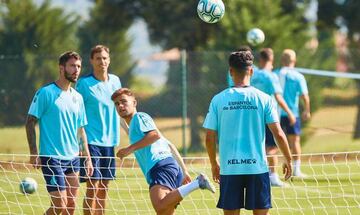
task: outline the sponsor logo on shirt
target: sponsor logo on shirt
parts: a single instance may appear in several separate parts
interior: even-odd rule
[[[255,159],[229,159],[227,163],[229,165],[237,165],[241,164],[239,165],[248,164],[256,164],[257,162],[257,160]]]
[[[223,110],[235,110],[242,109],[253,110],[257,110],[258,108],[258,107],[252,104],[251,101],[229,101],[227,105],[223,107]]]

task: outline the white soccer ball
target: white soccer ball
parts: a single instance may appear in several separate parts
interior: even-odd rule
[[[261,29],[257,28],[253,28],[247,32],[247,39],[248,43],[249,43],[254,46],[258,45],[264,42],[265,40],[265,35],[263,31]]]
[[[21,181],[20,184],[20,191],[24,194],[30,194],[34,193],[37,189],[38,185],[36,181],[33,178],[27,177]]]
[[[207,23],[215,23],[219,21],[224,15],[225,11],[225,7],[223,2],[221,1],[223,0],[200,0],[198,3],[197,8],[197,12],[200,19]]]

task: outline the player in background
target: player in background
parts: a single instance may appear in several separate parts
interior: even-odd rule
[[[212,98],[203,126],[206,130],[206,146],[211,165],[212,175],[215,182],[220,183],[220,195],[217,207],[222,208],[225,215],[236,214],[240,214],[240,209],[244,208],[248,210],[253,210],[253,214],[262,215],[268,214],[269,208],[271,208],[271,191],[269,176],[269,171],[266,159],[265,144],[265,128],[267,124],[276,140],[279,147],[285,158],[285,162],[283,166],[286,181],[291,175],[291,155],[286,137],[280,126],[276,105],[272,98],[268,95],[250,85],[250,79],[253,74],[253,54],[249,51],[239,51],[231,53],[229,60],[229,64],[230,70],[235,86],[224,90]],[[216,157],[216,153],[217,143],[219,148],[219,155],[220,165]]]
[[[81,182],[86,181],[87,188],[85,197],[83,203],[84,214],[104,214],[105,212],[109,181],[115,179],[115,147],[120,143],[120,119],[116,112],[115,106],[111,99],[111,95],[115,92],[116,89],[121,88],[121,83],[119,78],[115,75],[109,73],[108,70],[110,63],[110,53],[109,48],[103,45],[97,45],[91,49],[90,56],[90,60],[93,70],[90,74],[79,79],[76,88],[83,97],[85,106],[88,123],[84,128],[88,137],[89,150],[94,168],[94,174],[90,177],[85,177],[84,169],[81,169]]]
[[[122,159],[132,153],[134,153],[137,161],[149,185],[150,198],[153,206],[157,214],[173,214],[177,204],[191,192],[197,189],[207,189],[214,193],[215,188],[205,175],[201,174],[193,181],[192,181],[183,161],[178,152],[173,156],[171,152],[173,150],[177,151],[176,147],[161,135],[152,118],[147,114],[143,112],[137,112],[136,108],[137,102],[132,92],[126,88],[121,88],[114,93],[111,97],[116,107],[118,114],[126,121],[129,126],[129,135],[130,145],[118,151],[117,156]]]
[[[285,49],[282,54],[281,61],[283,67],[273,72],[278,75],[283,92],[283,96],[291,111],[295,114],[296,120],[295,124],[291,124],[287,113],[282,110],[281,113],[281,124],[287,136],[293,155],[293,175],[300,177],[305,177],[300,168],[301,160],[301,147],[300,143],[301,125],[301,120],[307,120],[311,118],[310,109],[310,99],[308,94],[308,90],[306,81],[303,75],[294,69],[296,62],[296,54],[294,50],[289,49]],[[299,97],[303,101],[304,107],[303,111],[300,118],[299,107]]]
[[[278,77],[273,73],[272,73],[274,57],[273,52],[271,48],[265,48],[260,51],[259,56],[259,69],[255,70],[253,75],[251,78],[251,86],[256,88],[273,97],[277,102],[280,107],[288,114],[289,118],[289,123],[293,125],[296,120],[295,116],[289,108],[282,96],[282,89],[280,85]],[[277,157],[278,149],[272,134],[268,127],[266,127],[266,137],[265,141],[266,145],[266,151],[268,155],[268,161],[270,172],[270,181],[272,186],[284,186],[285,184],[280,180],[279,176],[276,172],[276,167],[278,164],[278,159]]]
[[[26,122],[26,130],[30,153],[30,162],[36,169],[41,167],[46,184],[46,188],[51,198],[51,206],[44,214],[74,214],[79,186],[79,171],[80,165],[79,152],[80,148],[77,136],[79,135],[83,145],[83,153],[87,158],[85,164],[87,169],[87,173],[91,175],[93,171],[92,163],[89,154],[86,135],[83,127],[87,124],[83,99],[79,93],[71,87],[71,83],[75,83],[79,76],[81,69],[81,58],[76,52],[66,52],[59,57],[59,77],[56,81],[44,86],[37,91],[30,106]],[[35,125],[39,120],[40,142],[39,144],[40,152],[37,151]]]

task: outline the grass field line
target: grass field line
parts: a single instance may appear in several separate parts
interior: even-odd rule
[[[327,191],[314,188],[309,188],[301,186],[297,186],[291,185],[290,186],[289,188],[293,188],[299,190],[300,190],[306,193],[307,192],[321,194],[337,197],[341,197],[356,198],[360,198],[360,195],[349,194],[344,192],[345,193],[335,193],[332,191]]]

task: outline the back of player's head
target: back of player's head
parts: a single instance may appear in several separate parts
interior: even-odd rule
[[[290,49],[284,49],[282,54],[281,61],[284,66],[288,66],[292,63],[295,63],[296,59],[296,54],[294,50]]]
[[[110,51],[108,47],[103,45],[98,45],[94,46],[91,50],[90,54],[90,58],[93,59],[93,58],[96,53],[99,53],[103,51],[108,52],[106,53],[110,54]]]
[[[126,88],[121,88],[117,90],[112,94],[111,98],[113,102],[114,101],[115,101],[116,98],[122,95],[125,95],[135,98],[135,96],[130,89]]]
[[[264,48],[260,50],[259,56],[260,60],[262,60],[266,62],[271,61],[273,61],[274,57],[273,50],[270,48]]]
[[[252,52],[252,48],[251,50],[250,46],[246,45],[241,45],[238,49],[237,51],[248,51]]]
[[[233,68],[237,71],[240,72],[244,72],[248,70],[248,68],[252,66],[253,64],[254,57],[250,50],[246,50],[244,51],[240,51],[232,52],[229,57],[229,66]]]
[[[74,59],[82,61],[82,60],[81,56],[77,53],[73,51],[68,51],[60,55],[58,64],[64,66],[66,65],[66,61],[67,63],[70,59],[74,58]]]

